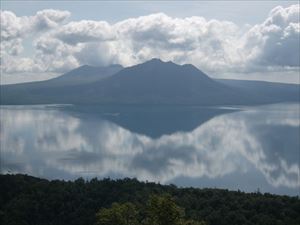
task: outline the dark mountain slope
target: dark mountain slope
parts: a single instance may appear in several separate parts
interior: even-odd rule
[[[185,65],[181,66],[170,62],[163,62],[158,59],[153,59],[145,63],[130,67],[124,69],[107,79],[88,85],[82,86],[82,93],[76,97],[79,99],[89,99],[89,102],[96,103],[103,103],[156,104],[203,104],[207,105],[224,104],[230,104],[234,102],[238,104],[252,99],[243,96],[241,91],[227,86],[211,79],[205,74],[192,65]]]
[[[52,79],[47,82],[50,82],[56,85],[75,85],[94,82],[108,77],[118,72],[124,68],[120,65],[112,65],[105,67],[96,67],[85,65],[84,65],[60,76],[56,78]]]
[[[256,97],[263,96],[268,97],[270,100],[275,99],[279,101],[294,101],[299,102],[300,100],[300,86],[296,84],[273,83],[271,82],[259,81],[241,80],[219,79],[221,80],[216,80],[228,86],[241,90],[245,93],[251,94]]]
[[[81,67],[62,76],[48,81],[36,82],[24,84],[8,85],[1,86],[1,104],[56,104],[60,103],[79,104],[184,104],[207,105],[249,105],[282,102],[283,101],[297,101],[299,90],[299,85],[278,84],[263,82],[258,82],[244,81],[242,84],[224,80],[214,80],[192,65],[178,65],[171,62],[163,62],[158,59],[153,59],[147,62],[120,70],[120,66],[116,66],[109,69],[107,73],[102,72],[104,79],[98,79],[98,73],[95,68],[85,67]],[[83,77],[91,77],[90,82],[83,81]],[[113,75],[111,73],[121,70]]]
[[[50,103],[54,103],[60,97],[56,95],[56,91],[61,92],[69,93],[73,90],[75,86],[86,84],[101,80],[110,76],[118,72],[124,68],[120,65],[112,65],[105,67],[96,67],[84,65],[53,79],[43,81],[24,83],[17,84],[5,85],[0,86],[1,100],[1,104],[27,104]],[[75,87],[75,92],[78,91]]]

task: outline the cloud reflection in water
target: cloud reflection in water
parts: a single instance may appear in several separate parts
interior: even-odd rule
[[[136,177],[140,179],[168,183],[180,177],[187,177],[193,179],[199,179],[204,177],[215,180],[238,173],[244,176],[254,172],[263,176],[267,183],[273,188],[283,187],[296,191],[299,186],[299,163],[297,157],[299,153],[299,105],[291,104],[280,105],[252,108],[242,111],[217,116],[205,122],[191,131],[178,131],[171,134],[162,135],[156,138],[133,132],[114,123],[99,117],[90,118],[79,113],[76,116],[65,111],[54,108],[6,107],[1,107],[1,144],[2,166],[3,172],[7,171],[27,173],[40,177],[72,179],[79,176],[90,177],[96,176],[101,177],[111,176],[122,177]]]

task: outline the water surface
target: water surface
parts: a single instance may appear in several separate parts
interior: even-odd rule
[[[144,106],[4,106],[0,108],[1,118],[1,173],[25,173],[40,177],[52,179],[74,179],[80,177],[88,178],[95,177],[109,177],[114,178],[135,177],[141,180],[153,181],[167,184],[171,183],[181,186],[208,187],[225,188],[250,192],[257,191],[293,195],[299,195],[299,139],[300,133],[299,104],[278,104],[255,107],[244,107],[240,108],[226,107],[192,107],[158,106],[154,107]]]

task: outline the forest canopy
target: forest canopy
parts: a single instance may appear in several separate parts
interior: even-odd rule
[[[106,179],[99,180],[95,178],[90,180],[78,179],[74,181],[50,180],[37,178],[25,175],[0,175],[0,224],[11,225],[91,225],[105,225],[111,222],[112,218],[116,220],[117,225],[129,225],[141,224],[150,225],[154,224],[159,225],[177,224],[184,225],[290,225],[300,225],[300,202],[299,197],[282,196],[265,193],[246,193],[239,191],[231,191],[222,189],[208,188],[203,189],[195,188],[179,188],[174,185],[163,185],[150,182],[142,182],[130,178],[116,180]]]

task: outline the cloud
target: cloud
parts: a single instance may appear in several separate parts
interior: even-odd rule
[[[15,38],[20,38],[23,34],[24,33],[23,31],[25,23],[25,21],[24,21],[18,17],[12,12],[8,11],[1,11],[1,40],[3,41],[7,41],[11,40]]]
[[[35,59],[36,63],[42,66],[44,71],[48,71],[53,72],[53,71],[63,73],[61,72],[67,71],[79,66],[78,62],[73,54],[80,48],[75,46],[71,46],[57,39],[55,39],[47,35],[45,35],[35,40],[34,45],[36,49]]]
[[[23,162],[26,166],[24,170],[13,172],[24,172],[39,176],[45,176],[40,170],[47,167],[46,171],[50,171],[55,168],[59,170],[56,179],[64,174],[68,174],[67,178],[78,176],[82,172],[89,173],[93,176],[104,177],[116,174],[123,176],[137,177],[139,179],[168,183],[179,177],[194,178],[198,179],[205,178],[218,181],[223,179],[234,178],[238,172],[241,176],[253,174],[258,177],[263,176],[265,180],[269,183],[268,187],[285,187],[295,191],[299,186],[298,172],[299,166],[297,157],[299,144],[297,140],[299,133],[299,108],[297,104],[292,104],[281,107],[273,106],[261,109],[236,112],[217,116],[188,132],[176,132],[155,138],[133,132],[100,118],[93,120],[93,129],[91,130],[91,121],[79,114],[75,116],[63,110],[38,106],[18,110],[2,109],[1,114],[4,122],[2,126],[3,133],[1,142],[3,147],[3,155],[7,162]],[[278,118],[287,117],[295,121],[291,124],[289,120],[278,123]],[[245,179],[245,183],[241,182],[245,189],[250,188],[248,183]],[[31,130],[31,135],[23,135],[27,130]],[[33,167],[32,171],[28,171],[29,166]],[[258,179],[259,185],[265,185]],[[53,173],[47,175],[52,177]]]
[[[23,37],[27,35],[31,32],[36,32],[45,30],[57,27],[61,23],[70,16],[70,12],[50,9],[39,11],[33,16],[29,16],[17,17],[13,12],[9,11],[1,11],[1,41],[9,41],[14,39]]]
[[[60,27],[45,38],[44,41],[49,43],[49,39],[55,40],[67,45],[77,48],[73,53],[79,64],[105,65],[112,63],[119,63],[125,65],[131,65],[145,61],[154,57],[170,60],[180,63],[194,63],[200,67],[209,68],[222,68],[235,62],[239,57],[235,55],[237,53],[231,50],[234,45],[231,41],[237,39],[238,27],[234,24],[230,22],[213,20],[207,21],[201,17],[194,17],[182,19],[173,18],[161,13],[149,15],[125,20],[112,25],[102,21],[88,21],[72,22]],[[51,45],[41,44],[51,49]],[[231,53],[224,54],[227,49]]]
[[[213,20],[208,21],[201,17],[193,17],[181,19],[177,18],[173,18],[161,13],[132,19],[125,20],[114,25],[115,29],[118,30],[120,39],[123,40],[124,45],[129,46],[128,55],[134,63],[140,62],[154,57],[158,57],[167,60],[171,60],[180,63],[185,63],[189,62],[201,67],[208,68],[219,67],[232,61],[235,53],[231,52],[224,57],[225,49],[229,49],[231,44],[229,40],[236,39],[235,34],[238,33],[238,27],[234,24],[230,22]]]
[[[1,11],[1,71],[6,73],[27,72],[45,72],[43,65],[38,64],[38,61],[33,57],[16,57],[23,52],[23,40],[28,37],[33,36],[43,35],[48,31],[52,29],[56,28],[66,19],[70,16],[70,12],[50,9],[39,11],[33,16],[26,16],[20,17],[16,16],[13,12],[9,11]]]
[[[25,72],[23,71],[29,72],[38,71],[38,67],[32,59],[28,58],[20,58],[16,59],[16,58],[9,55],[6,55],[8,56],[2,58],[1,61],[2,64],[6,65],[5,69],[4,67],[4,72],[10,73],[21,72]],[[7,66],[8,65],[10,66]]]
[[[59,28],[55,35],[55,37],[56,37],[61,40],[68,44],[75,45],[78,43],[94,42],[99,41],[99,42],[114,39],[114,31],[113,33],[112,28],[107,22],[101,21],[93,21],[83,20],[79,22],[71,22]]]
[[[117,64],[121,62],[120,57],[119,55],[117,46],[112,43],[105,43],[102,42],[98,43],[90,43],[83,45],[83,47],[74,55],[79,63],[80,64],[82,65],[85,64],[98,66],[96,65],[104,65]],[[124,57],[126,57],[125,54]]]
[[[300,14],[299,5],[291,5],[290,7],[284,8],[280,6],[276,7],[270,12],[268,17],[262,24],[256,25],[249,30],[246,34],[245,47],[243,48],[248,49],[249,56],[249,63],[255,66],[264,67],[295,67],[299,68],[300,64],[300,59],[299,55],[300,49],[300,27],[299,18]]]
[[[43,30],[57,27],[60,24],[71,15],[70,12],[66,11],[57,10],[49,9],[45,9],[47,10],[38,11],[35,16],[34,16],[30,18],[32,23],[33,29],[40,31]]]
[[[161,13],[127,19],[111,24],[105,21],[97,21],[87,20],[64,22],[70,15],[68,11],[50,10],[43,10],[30,17],[17,17],[14,13],[7,11],[1,11],[1,32],[3,41],[1,43],[1,57],[17,56],[23,51],[22,41],[30,31],[33,37],[34,54],[30,59],[36,64],[35,68],[40,68],[39,72],[64,72],[83,64],[98,65],[107,65],[113,63],[117,63],[127,66],[143,62],[154,57],[160,58],[167,61],[171,60],[179,64],[190,63],[209,73],[215,73],[250,72],[299,70],[299,31],[299,5],[292,5],[285,8],[279,6],[272,9],[263,23],[241,28],[229,21],[210,20],[200,17],[174,18]],[[7,72],[12,72],[15,65],[10,62],[17,62],[18,58],[14,60],[3,60],[1,67]]]

